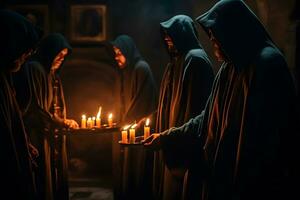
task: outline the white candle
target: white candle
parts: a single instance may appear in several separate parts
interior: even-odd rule
[[[129,143],[135,143],[135,127],[138,125],[136,124],[135,124],[132,126],[131,127],[129,130]]]
[[[92,118],[90,116],[87,121],[87,128],[92,128]]]
[[[101,127],[101,112],[102,108],[100,105],[99,110],[97,114],[96,123],[96,127],[99,128]]]
[[[108,116],[108,125],[109,127],[113,127],[113,116],[111,112]]]
[[[144,139],[145,139],[150,136],[150,130],[149,123],[150,123],[149,119],[147,119],[144,127]]]
[[[128,143],[128,128],[132,125],[129,125],[125,126],[121,132],[122,142],[123,143]]]
[[[95,126],[96,118],[97,117],[92,117],[92,128]]]
[[[86,121],[86,115],[82,115],[81,124],[81,128],[86,128],[86,124],[87,126]]]

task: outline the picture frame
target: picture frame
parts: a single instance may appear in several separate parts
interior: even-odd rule
[[[101,5],[98,4],[94,5],[70,5],[70,38],[71,42],[80,43],[95,43],[100,42],[106,40],[106,22],[107,14],[106,16],[107,9],[106,5]]]
[[[22,15],[35,25],[39,27],[43,30],[44,34],[48,34],[49,32],[49,12],[48,5],[23,5],[19,4],[21,5],[12,5],[7,8],[8,9],[16,12]]]

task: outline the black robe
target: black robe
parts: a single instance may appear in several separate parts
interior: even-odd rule
[[[66,142],[65,136],[59,135],[53,136],[57,129],[62,127],[57,121],[54,116],[54,102],[56,102],[57,109],[56,110],[60,118],[64,119],[66,111],[62,86],[58,74],[52,74],[51,69],[52,63],[55,57],[62,49],[67,48],[71,51],[71,48],[62,35],[54,33],[49,35],[42,40],[38,49],[37,54],[31,61],[27,63],[22,71],[14,78],[17,91],[17,98],[24,111],[24,120],[32,141],[41,154],[38,160],[39,167],[37,171],[36,182],[37,180],[40,198],[45,199],[68,199],[67,161]],[[30,91],[30,94],[25,94],[21,95],[23,90]]]
[[[166,32],[171,38],[177,51],[175,55],[170,52],[170,61],[168,64],[163,77],[160,89],[159,105],[158,106],[156,124],[156,131],[161,132],[175,126],[180,126],[186,122],[191,118],[197,116],[204,108],[208,97],[210,93],[214,76],[210,60],[205,52],[199,43],[193,21],[190,17],[182,15],[177,15],[169,20],[161,23],[162,37]],[[161,155],[156,157],[154,180],[154,190],[156,198],[161,199],[181,199],[182,195],[182,185],[183,177],[175,177],[170,173],[169,169],[188,168],[187,163],[183,162],[182,156],[186,156],[179,151],[173,148],[170,152],[168,148],[164,148],[164,158],[168,168],[163,164]],[[177,146],[177,141],[171,145]]]
[[[297,141],[294,127],[295,115],[295,94],[294,87],[290,73],[284,58],[273,42],[258,19],[241,0],[225,0],[219,2],[206,13],[196,19],[201,24],[205,31],[211,30],[214,36],[219,43],[226,58],[215,79],[212,92],[208,101],[204,112],[181,127],[165,132],[162,137],[162,143],[169,143],[169,140],[189,140],[196,137],[195,143],[198,149],[195,153],[200,164],[199,169],[201,173],[197,179],[204,180],[202,199],[216,200],[223,199],[290,199],[291,193],[285,189],[291,189],[290,176],[296,152],[295,140]],[[182,150],[189,154],[185,146],[181,146]],[[200,199],[196,197],[190,199]]]
[[[153,75],[150,67],[146,61],[142,58],[133,40],[129,36],[125,35],[120,35],[112,42],[112,46],[113,45],[119,48],[126,59],[126,64],[125,68],[121,69],[117,68],[119,78],[116,91],[119,91],[120,95],[118,98],[116,105],[116,108],[119,108],[117,112],[119,117],[122,124],[132,124],[135,120],[138,121],[147,116],[151,114],[155,111],[157,104],[157,89]]]
[[[16,90],[16,98],[20,106],[23,116],[25,127],[32,144],[38,149],[39,153],[37,160],[38,167],[35,171],[35,176],[38,194],[40,199],[50,200],[53,199],[51,164],[51,144],[53,143],[53,139],[50,134],[50,131],[53,125],[53,120],[50,111],[51,102],[49,97],[48,78],[44,69],[41,64],[35,61],[28,61],[19,72],[14,75],[13,79]]]
[[[33,200],[37,198],[33,179],[31,157],[29,153],[28,141],[23,124],[20,110],[15,99],[15,93],[11,81],[11,75],[10,71],[14,65],[13,61],[20,57],[24,53],[30,49],[33,49],[39,38],[40,37],[33,26],[23,17],[13,12],[0,10],[0,25],[1,29],[0,36],[0,41],[1,45],[0,52],[1,57],[0,58],[0,127],[1,165],[2,173],[1,180],[3,183],[0,190],[2,197],[7,197],[11,199],[18,199]]]

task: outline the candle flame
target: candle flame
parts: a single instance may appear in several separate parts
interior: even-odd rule
[[[148,126],[149,126],[150,122],[149,118],[147,118],[145,125]]]
[[[97,114],[97,118],[98,120],[101,116],[102,107],[100,105],[99,110]]]
[[[111,112],[108,117],[110,119],[111,119],[113,115],[112,114]]]
[[[123,130],[126,130],[131,127],[131,125],[128,125],[124,126]]]
[[[89,117],[88,119],[90,122],[91,118],[91,117]]]
[[[131,129],[133,129],[138,125],[136,124],[135,124],[131,126]]]
[[[97,117],[92,117],[92,120],[95,120],[96,118]]]
[[[82,119],[86,119],[86,115],[82,115]]]

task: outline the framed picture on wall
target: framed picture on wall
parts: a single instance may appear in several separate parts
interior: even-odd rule
[[[49,33],[49,16],[48,5],[13,5],[11,6],[10,6],[6,9],[12,10],[17,12],[25,17],[34,24],[38,26],[42,29],[43,29],[44,33],[45,34]]]
[[[100,42],[106,39],[106,5],[71,5],[70,12],[70,38],[72,42],[79,43],[91,43]]]

